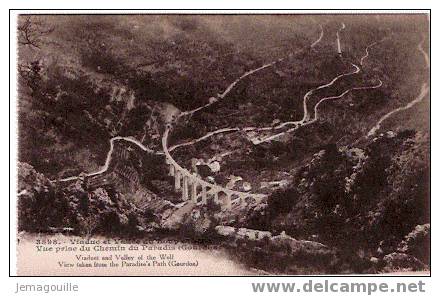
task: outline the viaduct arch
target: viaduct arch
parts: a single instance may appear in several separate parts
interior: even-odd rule
[[[267,195],[263,194],[254,194],[238,191],[231,190],[218,185],[210,183],[204,180],[197,175],[180,166],[171,156],[168,149],[168,137],[170,130],[170,125],[167,125],[162,138],[162,146],[165,157],[165,161],[169,168],[169,175],[174,177],[174,184],[175,190],[181,192],[183,201],[191,200],[192,202],[206,204],[209,198],[213,200],[215,204],[222,204],[227,209],[231,209],[234,204],[240,205],[246,203],[250,199],[259,202]],[[224,198],[220,201],[220,194]]]

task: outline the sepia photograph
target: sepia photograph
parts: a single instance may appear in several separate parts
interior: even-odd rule
[[[11,196],[16,199],[16,269],[19,276],[247,276],[294,275],[430,275],[431,262],[430,13],[306,12],[308,13],[205,13],[127,14],[19,13],[15,25],[16,64],[10,66],[16,68],[17,160],[17,189]]]

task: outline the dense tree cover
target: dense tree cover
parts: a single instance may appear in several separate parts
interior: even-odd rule
[[[84,168],[81,152],[92,154],[102,151],[107,145],[109,130],[105,125],[105,115],[102,111],[109,101],[110,97],[106,89],[99,88],[84,75],[76,77],[67,77],[58,66],[51,67],[45,76],[39,62],[33,62],[31,68],[22,72],[20,79],[21,85],[19,103],[19,117],[20,159],[31,163],[50,176],[54,176],[64,169],[73,168]],[[80,151],[85,147],[89,147],[89,151]],[[76,151],[74,155],[68,154]]]
[[[428,264],[429,232],[429,126],[420,124],[415,118],[426,117],[428,105],[410,111],[405,118],[411,118],[411,131],[402,131],[403,123],[393,119],[387,128],[401,132],[382,135],[373,140],[351,145],[363,137],[382,115],[413,100],[427,76],[424,59],[417,48],[426,22],[419,16],[396,19],[386,16],[339,16],[328,22],[316,16],[318,23],[323,23],[324,37],[313,50],[309,46],[319,35],[319,26],[310,26],[311,20],[300,16],[275,17],[250,16],[241,20],[234,16],[210,19],[189,16],[138,18],[128,19],[122,16],[73,17],[68,20],[58,17],[19,19],[19,62],[19,160],[31,164],[36,170],[22,163],[19,168],[19,229],[34,232],[47,231],[48,226],[56,228],[72,227],[77,234],[134,234],[146,228],[155,219],[151,212],[137,206],[130,197],[156,194],[170,201],[179,201],[179,193],[174,192],[162,157],[149,155],[132,145],[121,145],[108,172],[129,172],[140,183],[126,187],[130,180],[121,179],[112,187],[87,188],[81,181],[66,187],[56,186],[37,171],[52,179],[93,171],[102,165],[109,148],[109,139],[115,135],[132,136],[158,151],[168,105],[187,111],[205,104],[245,72],[282,57],[286,59],[242,80],[226,97],[200,112],[177,123],[169,140],[173,144],[197,138],[216,129],[228,127],[269,126],[278,122],[300,120],[303,115],[303,97],[311,89],[329,82],[338,74],[354,71],[351,63],[359,64],[367,46],[375,42],[359,73],[339,80],[331,88],[318,90],[308,99],[309,111],[321,98],[338,95],[349,88],[384,83],[381,88],[365,91],[353,91],[339,100],[325,102],[319,109],[320,118],[313,124],[299,129],[279,140],[255,146],[244,132],[218,136],[175,151],[173,155],[183,165],[189,168],[192,157],[208,158],[224,152],[233,152],[222,160],[220,172],[214,174],[206,167],[203,176],[213,175],[216,182],[225,186],[230,175],[238,175],[252,183],[252,190],[260,190],[261,181],[284,180],[289,176],[290,187],[272,193],[264,211],[244,215],[240,226],[286,233],[296,238],[322,242],[337,252],[345,262],[335,260],[333,251],[323,257],[317,256],[330,269],[342,263],[363,273],[371,267],[370,257],[380,258],[383,264],[404,254],[413,256]],[[256,248],[260,251],[249,256],[279,254],[276,260],[287,268],[293,259],[306,262],[310,257],[300,255],[287,258],[280,254],[292,247],[281,244],[262,252],[265,241],[251,246],[242,241],[237,249]],[[184,235],[201,236],[193,229],[212,229],[218,221],[207,218],[202,221],[182,225]],[[342,57],[335,52],[335,34],[343,21],[347,28],[340,32],[343,46]],[[211,215],[212,211],[203,209],[202,215]],[[341,272],[345,266],[331,270]]]
[[[324,38],[316,49],[308,50],[309,44],[319,36],[318,26],[291,26],[292,22],[298,24],[309,21],[307,17],[282,17],[267,24],[264,16],[240,20],[234,17],[216,18],[218,27],[213,26],[210,20],[202,17],[152,18],[148,25],[142,17],[130,20],[121,16],[89,18],[77,15],[66,20],[61,17],[29,18],[20,20],[23,28],[28,22],[37,34],[38,48],[21,42],[19,48],[21,74],[20,85],[21,100],[31,104],[20,104],[20,120],[24,149],[21,160],[31,163],[38,169],[53,176],[63,167],[78,171],[97,166],[109,136],[116,134],[131,135],[150,140],[143,131],[142,122],[146,122],[150,116],[151,101],[171,103],[181,109],[190,109],[206,103],[207,99],[224,90],[226,86],[246,71],[293,52],[291,58],[244,80],[229,94],[224,103],[215,104],[190,120],[196,122],[183,125],[180,138],[202,134],[202,131],[229,126],[269,125],[274,119],[285,120],[299,119],[302,115],[302,96],[310,89],[349,69],[349,61],[354,61],[364,54],[362,48],[404,27],[406,34],[377,45],[365,68],[366,76],[372,83],[378,76],[391,87],[401,87],[403,76],[413,83],[412,76],[395,74],[414,69],[414,49],[407,43],[417,41],[419,30],[404,21],[398,29],[391,19],[373,20],[366,18],[338,18],[324,25]],[[385,107],[378,103],[394,89],[372,94],[356,102],[357,114],[348,109],[343,117],[336,116],[336,120],[345,119],[345,123],[333,122],[338,133],[352,121],[367,123],[358,118],[367,108],[375,106],[373,111]],[[53,137],[44,140],[48,157],[39,160],[33,152],[31,135],[40,131]],[[346,61],[341,62],[335,52],[333,30],[340,26],[340,20],[347,23],[347,30],[343,32],[344,54]],[[355,81],[343,81],[332,90],[336,93]],[[57,149],[62,151],[65,156],[55,161],[48,155],[57,155]],[[329,93],[319,92],[311,98],[310,105],[324,95]],[[126,110],[131,96],[135,98],[134,109]],[[351,126],[343,132],[355,133],[360,126]],[[78,149],[82,155],[74,158],[73,149]],[[390,101],[394,106],[401,101],[399,97]],[[63,57],[52,55],[57,51],[63,51]],[[70,150],[59,144],[69,142]],[[375,97],[375,104],[369,104],[371,96]],[[252,39],[256,42],[241,38],[240,34]],[[379,26],[385,21],[389,29]],[[356,38],[356,47],[349,46]],[[404,93],[416,89],[410,86]],[[81,146],[90,148],[81,151]],[[403,65],[399,60],[407,60]]]
[[[270,229],[275,232],[285,231],[295,237],[316,240],[334,247],[346,254],[362,258],[377,257],[381,258],[387,254],[401,250],[405,240],[421,242],[416,248],[413,242],[411,252],[424,262],[428,263],[429,246],[426,242],[429,238],[429,230],[415,232],[418,226],[429,223],[429,188],[428,139],[421,134],[409,130],[396,134],[390,133],[376,138],[363,149],[356,148],[340,151],[330,146],[314,155],[310,162],[299,170],[295,176],[295,180],[289,188],[273,193],[270,197],[265,211],[250,218],[248,226]]]
[[[18,170],[19,193],[18,200],[18,230],[32,232],[67,231],[74,234],[87,236],[95,234],[126,236],[135,235],[146,229],[148,223],[152,222],[151,218],[133,203],[120,196],[115,190],[100,188],[90,191],[81,180],[66,187],[51,183],[45,176],[35,171],[32,166],[20,162]]]
[[[169,19],[152,16],[153,23],[140,18],[133,21],[123,17],[93,17],[73,16],[68,18],[31,16],[19,18],[19,29],[23,37],[19,43],[19,94],[20,160],[29,163],[52,178],[91,170],[102,164],[109,138],[117,134],[133,136],[144,139],[146,144],[158,145],[151,140],[152,133],[144,127],[150,119],[154,103],[171,103],[181,109],[187,110],[205,104],[208,98],[222,91],[227,85],[244,72],[262,64],[262,59],[251,50],[240,47],[240,42],[228,40],[203,20],[182,17]],[[40,139],[36,140],[35,134],[40,134]],[[53,54],[62,51],[63,55]]]

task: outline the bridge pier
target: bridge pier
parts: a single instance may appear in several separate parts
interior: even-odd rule
[[[191,192],[191,200],[195,203],[197,203],[197,190],[198,184],[196,180],[194,180],[192,181]]]
[[[207,205],[209,197],[214,204],[221,205],[223,209],[230,210],[232,209],[233,197],[234,199],[234,208],[236,203],[241,204],[245,203],[248,197],[252,198],[252,203],[261,201],[262,195],[252,194],[243,192],[239,192],[224,188],[216,184],[212,184],[203,180],[195,173],[193,173],[181,167],[171,159],[166,158],[165,160],[169,170],[167,175],[174,177],[174,185],[176,193],[177,192],[181,191],[182,201],[186,201],[190,200],[196,204],[198,200],[198,195],[201,196],[201,204]],[[129,179],[138,182],[138,176],[129,171],[120,172]],[[199,185],[202,191],[198,194]],[[222,194],[221,202],[218,194]],[[166,143],[162,143],[166,148]]]
[[[181,175],[180,171],[176,171],[175,176],[175,190],[176,192],[180,190],[181,188]]]
[[[185,175],[183,177],[183,183],[182,194],[182,198],[184,201],[188,200],[188,177],[189,176]]]
[[[238,199],[238,202],[240,205],[244,203],[245,201],[246,196],[244,195],[240,195]]]
[[[231,194],[227,194],[226,198],[226,202],[225,205],[226,209],[230,210],[232,207]]]
[[[241,203],[245,204],[246,202],[246,198],[249,196],[247,195],[243,195],[240,200],[241,200]]]
[[[206,186],[202,185],[202,204],[207,204],[207,190]]]

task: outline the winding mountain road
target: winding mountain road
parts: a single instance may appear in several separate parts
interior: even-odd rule
[[[321,29],[320,34],[317,40],[312,43],[310,47],[313,49],[322,39],[324,35],[324,31],[322,25],[320,24],[319,23],[320,31]]]
[[[360,65],[363,66],[363,63],[365,59],[369,56],[369,49],[370,49],[376,45],[384,41],[386,38],[381,39],[383,40],[377,41],[376,41],[372,43],[365,48],[365,55],[361,57],[360,61]]]
[[[422,101],[424,97],[428,94],[429,90],[428,82],[424,82],[421,87],[419,95],[413,100],[404,106],[402,106],[392,110],[386,114],[382,116],[379,120],[368,132],[365,138],[369,138],[369,137],[374,135],[380,128],[383,122],[394,114],[398,112],[403,111],[409,109],[418,103]],[[424,58],[425,62],[425,68],[430,68],[429,60],[429,56],[424,50],[422,45],[425,39],[422,35],[422,39],[418,45],[417,48],[422,54]]]
[[[422,39],[418,45],[418,49],[422,54],[425,60],[426,66],[425,64],[425,68],[429,68],[430,66],[429,56],[427,52],[423,49],[423,42],[425,41],[425,37],[423,35]]]
[[[368,137],[372,136],[380,129],[381,125],[383,122],[394,114],[398,112],[406,110],[412,107],[417,103],[421,102],[423,99],[427,94],[429,90],[428,84],[427,83],[423,83],[421,87],[419,95],[412,101],[407,104],[404,106],[399,107],[389,112],[380,118],[379,120],[374,127],[370,129],[366,137],[368,138]]]
[[[178,116],[178,118],[193,114],[210,106],[218,101],[218,99],[222,99],[229,94],[232,89],[242,80],[247,77],[266,68],[274,66],[277,63],[281,62],[292,55],[292,53],[286,57],[277,59],[277,60],[265,64],[257,68],[248,71],[243,74],[234,81],[220,94],[218,94],[216,100],[212,100],[212,101],[195,109],[183,112]],[[317,40],[312,43],[310,47],[311,49],[315,46],[320,42],[322,38],[324,33],[322,25],[319,25],[321,29],[321,33]]]
[[[114,142],[117,141],[126,141],[132,143],[136,145],[141,149],[146,152],[156,154],[164,154],[161,152],[156,152],[153,150],[145,146],[140,142],[135,139],[129,137],[125,137],[117,136],[110,139],[110,148],[107,154],[107,155],[104,166],[99,170],[91,173],[85,174],[86,177],[90,177],[98,175],[105,173],[108,169],[110,165],[112,158],[114,147]],[[55,181],[63,182],[76,180],[80,178],[80,176],[71,176],[73,177],[64,178],[57,180],[52,180],[52,182],[57,182]]]
[[[331,81],[321,85],[310,90],[303,96],[303,114],[304,114],[302,119],[297,121],[289,121],[281,123],[276,126],[264,127],[260,128],[256,127],[249,127],[242,130],[249,131],[253,131],[251,130],[260,131],[275,130],[283,128],[289,125],[301,125],[305,123],[305,122],[309,120],[309,113],[307,103],[308,100],[313,93],[318,90],[330,87],[337,81],[341,78],[345,76],[349,76],[360,72],[360,68],[355,64],[351,64],[355,69],[349,72],[340,74],[335,77]]]
[[[172,146],[167,150],[171,152],[174,150],[178,148],[194,144],[201,141],[206,139],[214,135],[222,133],[233,132],[239,131],[242,129],[238,128],[225,128],[210,132],[201,137],[188,142],[183,143]]]
[[[298,121],[296,125],[292,128],[280,133],[264,138],[261,140],[256,142],[256,144],[260,144],[261,143],[270,141],[275,139],[287,133],[293,132],[293,131],[297,130],[300,126],[304,126],[309,125],[317,121],[319,116],[318,109],[320,104],[328,100],[333,100],[341,98],[350,92],[354,90],[362,90],[373,89],[381,87],[383,83],[380,79],[378,84],[373,86],[367,86],[357,87],[351,88],[346,90],[342,93],[340,95],[327,97],[320,99],[316,105],[314,107],[314,119],[310,120],[305,121],[305,120]]]
[[[110,139],[110,148],[107,154],[106,160],[104,166],[98,171],[87,174],[84,175],[88,177],[94,176],[105,173],[108,169],[112,159],[112,155],[114,148],[114,142],[119,140],[124,141],[130,142],[136,145],[144,151],[150,153],[154,153],[162,156],[165,152],[156,152],[145,146],[139,141],[135,139],[127,137],[116,136]],[[257,68],[250,70],[246,72],[234,81],[220,94],[218,94],[217,98],[220,99],[224,98],[240,81],[249,76],[255,73],[272,66],[279,62],[283,61],[286,58],[279,58],[279,59],[263,65]],[[186,143],[184,143],[172,146],[168,151],[172,151],[177,148],[190,145],[208,138],[213,135],[226,132],[236,131],[241,130],[238,128],[226,128],[211,132],[199,138]],[[217,102],[217,100],[213,100],[208,103],[192,110],[188,111],[182,112],[178,115],[176,120],[182,117],[193,114],[208,107],[213,104]],[[55,181],[63,182],[76,180],[80,178],[80,176],[74,176],[56,180],[52,180],[52,182],[57,182]],[[319,42],[322,36],[316,40]],[[168,135],[168,133],[164,133],[164,135]]]
[[[218,94],[216,99],[211,101],[208,103],[199,107],[189,111],[181,112],[178,117],[178,118],[186,116],[190,116],[197,112],[206,108],[210,106],[218,101],[218,99],[223,99],[239,82],[248,76],[253,74],[257,72],[272,66],[276,64],[277,62],[281,62],[285,58],[281,58],[277,60],[270,63],[265,64],[255,69],[246,72],[234,81],[220,94]]]
[[[360,72],[360,67],[352,63],[350,65],[355,69],[349,72],[340,74],[328,82],[310,90],[304,95],[303,100],[304,115],[302,119],[298,121],[285,122],[277,126],[265,127],[261,128],[257,127],[236,128],[225,128],[210,132],[203,136],[188,142],[177,144],[165,150],[169,153],[180,147],[191,145],[204,140],[214,135],[227,132],[248,131],[258,131],[280,129],[288,125],[294,125],[296,126],[284,132],[263,139],[260,143],[272,140],[286,133],[296,130],[299,126],[314,123],[318,118],[318,108],[321,103],[327,100],[337,99],[342,97],[351,91],[356,90],[377,88],[382,85],[382,81],[376,86],[357,87],[349,89],[337,96],[322,98],[314,107],[314,118],[310,121],[310,115],[308,111],[307,101],[312,94],[317,90],[326,88],[331,86],[342,77],[353,75]],[[104,165],[100,170],[84,175],[90,177],[105,173],[109,168],[112,158],[115,141],[126,141],[135,144],[145,152],[152,153],[163,156],[164,152],[156,152],[142,144],[139,140],[128,137],[117,136],[110,139],[110,147]],[[246,72],[230,84],[222,93],[217,96],[218,99],[222,99],[229,94],[234,87],[243,79],[257,72],[272,66],[285,59],[281,58],[269,63],[265,64],[255,69]],[[213,100],[204,105],[189,111],[182,112],[177,116],[177,120],[184,116],[191,115],[214,104],[218,100]],[[321,33],[317,40],[312,43],[311,49],[319,43],[323,36],[323,29],[320,24]],[[163,143],[168,143],[169,126],[167,127],[163,135]],[[69,181],[78,179],[80,176],[70,177],[57,180],[59,181]],[[339,38],[339,31],[346,27],[342,23],[342,28],[338,30],[337,35]],[[366,50],[368,57],[368,50]],[[366,56],[361,59],[364,60]]]
[[[378,88],[382,86],[382,82],[379,78],[379,84],[374,86],[360,87],[347,90],[339,96],[323,98],[314,106],[314,119],[310,121],[310,117],[307,104],[308,99],[312,96],[312,94],[318,90],[330,87],[341,78],[359,73],[361,70],[359,66],[351,62],[351,66],[355,69],[349,72],[339,74],[330,81],[308,91],[303,98],[303,119],[296,121],[290,121],[284,122],[276,126],[260,127],[230,128],[226,128],[207,133],[207,134],[200,138],[189,142],[173,146],[171,151],[177,148],[195,143],[208,138],[213,135],[224,132],[243,131],[265,131],[281,129],[289,125],[295,125],[295,127],[284,132],[253,142],[257,145],[261,143],[269,141],[279,137],[287,133],[295,130],[300,126],[317,121],[318,117],[317,108],[323,101],[340,98],[351,91],[356,90]],[[366,51],[367,54],[360,60],[363,61],[368,57],[368,48],[370,48],[376,44],[381,42],[384,40],[381,40],[367,46]],[[228,92],[237,84],[240,78],[228,87]],[[311,45],[316,45],[321,40],[322,36],[321,36]],[[339,31],[345,28],[345,24],[342,23]],[[199,107],[191,112],[200,110]],[[244,79],[245,75],[242,76]]]
[[[350,72],[344,73],[337,75],[334,79],[327,83],[319,86],[311,90],[306,93],[303,99],[303,103],[304,113],[302,120],[298,122],[290,122],[293,124],[303,122],[309,119],[309,115],[307,107],[307,101],[312,94],[316,91],[322,89],[327,88],[331,86],[342,77],[348,76],[356,74],[360,72],[360,68],[356,65],[352,63],[351,64],[355,69],[356,70]],[[289,122],[288,122],[284,124],[289,124]]]

